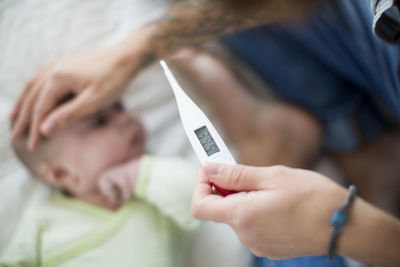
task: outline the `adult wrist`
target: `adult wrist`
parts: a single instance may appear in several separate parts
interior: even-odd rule
[[[330,187],[330,189],[322,194],[323,195],[319,194],[319,198],[323,198],[315,203],[324,203],[323,211],[319,212],[318,222],[314,225],[319,225],[319,229],[315,231],[318,233],[318,242],[314,246],[316,250],[313,255],[319,255],[326,254],[329,243],[331,238],[332,229],[331,222],[331,218],[334,211],[343,205],[343,202],[347,195],[347,192],[345,188],[334,183],[335,186]],[[337,244],[338,249],[335,253],[340,254],[340,238]],[[344,229],[340,235],[345,235]],[[353,216],[350,213],[349,216]]]
[[[344,256],[350,257],[365,263],[376,264],[381,264],[385,266],[393,266],[400,263],[400,256],[398,252],[400,249],[400,221],[371,205],[360,198],[356,198],[350,211],[347,227],[343,229],[342,235],[338,245],[338,254]]]
[[[374,228],[379,218],[375,218],[374,212],[370,210],[370,206],[361,199],[357,197],[354,201],[352,210],[349,213],[349,220],[347,226],[343,231],[341,240],[339,240],[338,245],[338,254],[349,257],[356,258],[358,254],[361,250],[364,251],[369,247],[364,247],[365,243],[363,239],[363,235],[367,235],[368,231]]]
[[[112,47],[116,54],[115,64],[117,68],[123,68],[128,70],[132,75],[136,72],[146,67],[152,63],[156,60],[156,56],[150,44],[151,37],[155,30],[153,26],[149,25],[144,27],[133,30],[131,33]]]

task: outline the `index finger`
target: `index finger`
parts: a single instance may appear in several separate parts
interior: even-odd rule
[[[26,84],[23,89],[16,101],[12,110],[12,111],[9,116],[9,119],[13,122],[18,115],[23,105],[23,103],[26,99],[28,94],[33,87],[42,80],[43,74],[44,73],[45,73],[46,68],[43,68],[37,72]]]
[[[49,80],[46,84],[40,95],[33,111],[32,118],[32,122],[28,140],[28,145],[30,149],[32,149],[37,146],[40,141],[40,125],[43,121],[46,115],[57,106],[58,102],[64,97],[68,94],[69,87],[64,84],[56,83],[54,81]]]
[[[235,202],[233,196],[224,197],[217,195],[213,194],[211,185],[209,180],[205,173],[203,168],[201,167],[198,172],[198,178],[196,182],[192,199],[191,209],[192,215],[196,218],[204,220],[208,220],[218,222],[228,223],[232,217],[232,212],[235,206]]]
[[[10,112],[9,118],[13,123],[15,119],[18,115],[22,107],[23,100],[24,101],[27,97],[27,96],[34,84],[35,80],[33,79],[26,84],[26,85],[23,90],[18,97],[15,103],[11,113]]]

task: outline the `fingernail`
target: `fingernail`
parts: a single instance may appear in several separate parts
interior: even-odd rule
[[[48,121],[46,122],[42,125],[41,130],[44,133],[49,133],[53,130],[55,129],[55,123],[52,121]]]
[[[222,165],[217,163],[206,163],[205,168],[205,172],[210,176],[214,176],[218,175],[222,167]]]

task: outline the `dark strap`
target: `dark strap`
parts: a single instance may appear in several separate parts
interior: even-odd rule
[[[328,259],[331,260],[335,255],[337,248],[337,244],[339,236],[346,223],[348,219],[348,211],[352,204],[354,200],[357,190],[357,188],[353,185],[351,185],[348,190],[349,192],[347,197],[344,203],[343,204],[342,208],[338,209],[335,210],[332,215],[331,220],[330,222],[333,228],[332,230],[331,237],[329,244],[328,253]]]

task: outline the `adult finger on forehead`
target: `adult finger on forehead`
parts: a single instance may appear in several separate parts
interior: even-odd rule
[[[42,80],[46,72],[47,68],[45,67],[41,69],[27,82],[17,100],[10,115],[10,121],[14,121],[20,112],[24,102],[27,100],[27,97],[29,93],[36,85],[40,80]]]
[[[55,109],[59,109],[58,105],[59,106],[65,104],[60,102],[67,102],[73,98],[74,94],[72,93],[71,88],[69,83],[65,83],[53,80],[48,80],[45,85],[45,87],[41,94],[36,106],[34,122],[35,122],[35,134],[40,134],[40,126],[48,115]]]
[[[24,101],[26,101],[28,94],[34,85],[36,80],[35,77],[28,82],[21,93],[17,99],[16,103],[15,103],[12,111],[10,115],[10,120],[13,121],[16,119],[20,112]]]
[[[213,194],[209,179],[205,174],[203,168],[199,168],[198,175],[193,195],[191,209],[193,216],[199,219],[212,221],[219,222],[229,223],[231,216],[230,210],[234,209],[234,201],[232,201],[232,198],[225,198],[219,195]]]
[[[28,145],[31,150],[36,147],[40,140],[40,124],[49,111],[53,109],[57,105],[58,101],[62,98],[65,93],[62,87],[53,88],[54,86],[54,81],[42,79],[37,85],[37,89],[39,93],[38,99],[34,106],[32,115],[31,116],[31,126],[29,134]]]
[[[11,138],[13,142],[18,141],[25,133],[29,126],[30,121],[29,120],[31,114],[33,103],[35,102],[37,93],[36,94],[35,90],[30,90],[27,95],[25,100],[24,100],[20,110],[18,116],[15,121],[13,127],[11,134]]]

